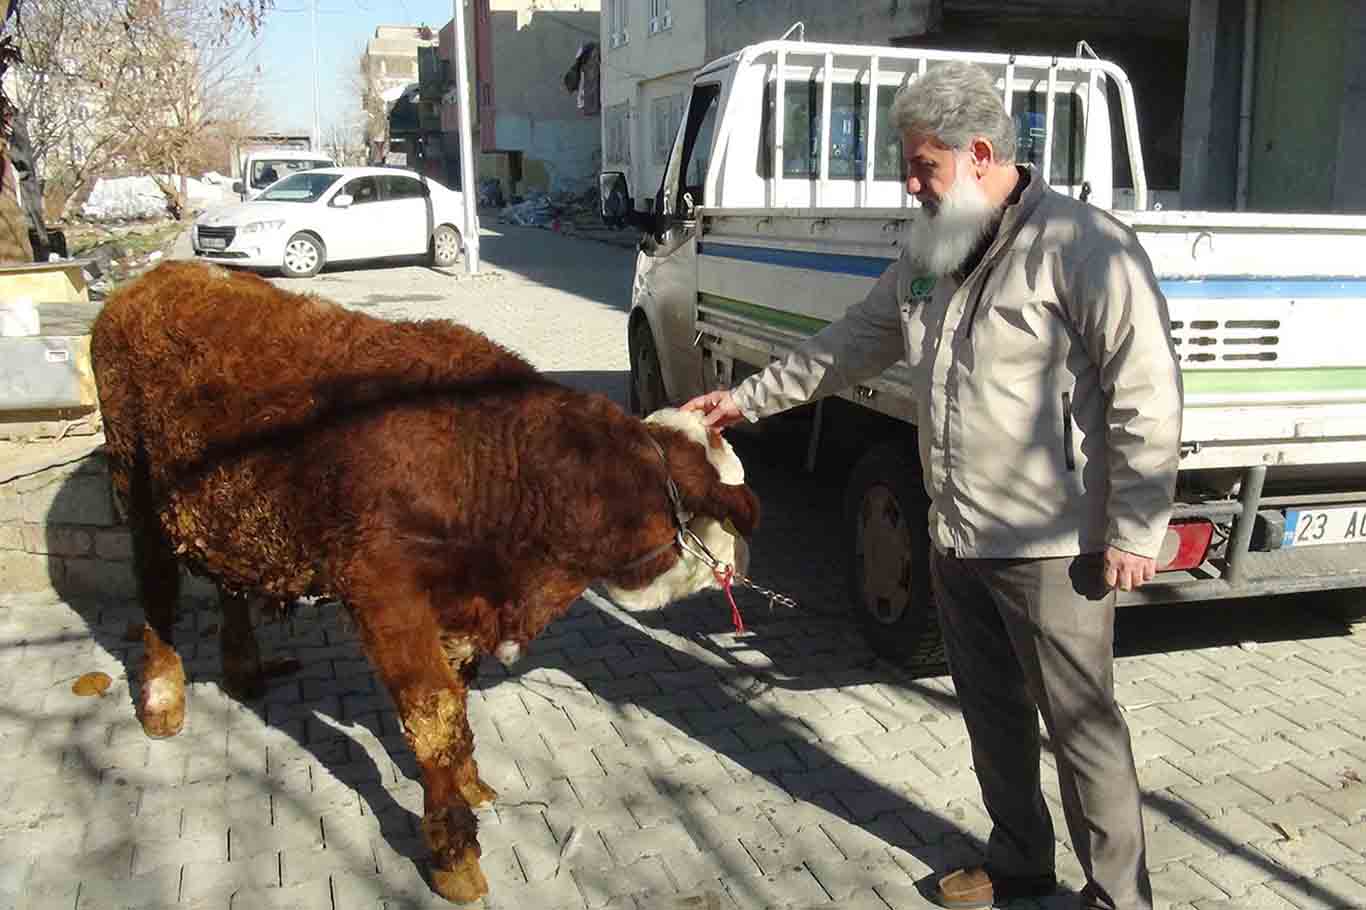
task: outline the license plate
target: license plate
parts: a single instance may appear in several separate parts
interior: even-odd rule
[[[201,247],[207,249],[222,250],[226,248],[227,244],[225,238],[211,237],[200,237],[200,243]]]
[[[1286,518],[1286,526],[1283,547],[1298,547],[1356,542],[1366,542],[1366,505],[1316,509],[1310,508],[1288,511]]]

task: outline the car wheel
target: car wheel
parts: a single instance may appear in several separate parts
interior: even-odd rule
[[[436,267],[449,267],[454,265],[460,257],[462,246],[460,234],[456,229],[448,225],[442,225],[437,228],[433,234],[431,241],[430,258],[432,265]]]
[[[668,401],[657,351],[649,324],[643,317],[631,327],[629,339],[630,373],[629,405],[633,413],[642,417],[668,405]]]
[[[942,663],[942,648],[929,575],[928,497],[924,490],[918,456],[910,446],[898,442],[882,444],[869,451],[855,466],[846,489],[844,539],[848,548],[847,570],[851,604],[857,622],[869,645],[878,655],[900,665],[917,669]]]
[[[307,278],[316,275],[325,264],[325,249],[321,240],[313,234],[301,232],[292,236],[286,244],[283,257],[282,270],[286,277],[297,278]]]

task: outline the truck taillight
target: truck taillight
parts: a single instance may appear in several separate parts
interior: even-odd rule
[[[1203,564],[1212,539],[1214,524],[1207,519],[1181,519],[1170,523],[1156,561],[1158,572],[1194,569]]]

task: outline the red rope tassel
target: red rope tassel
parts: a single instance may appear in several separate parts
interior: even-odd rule
[[[736,634],[744,634],[746,631],[740,611],[733,595],[733,582],[734,570],[732,566],[727,566],[724,572],[714,569],[714,573],[730,605],[732,613],[732,620]]]

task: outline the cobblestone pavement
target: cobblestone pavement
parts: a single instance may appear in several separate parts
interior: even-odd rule
[[[742,598],[751,633],[736,637],[720,598],[706,597],[657,613],[629,614],[591,593],[533,644],[530,658],[510,673],[489,662],[470,703],[480,768],[500,798],[479,817],[490,908],[692,910],[781,907],[874,910],[929,907],[917,885],[976,856],[988,830],[951,684],[940,669],[915,677],[876,659],[842,616],[841,561],[829,530],[839,490],[806,477],[771,447],[744,446],[748,470],[764,501],[766,526],[756,546],[755,571],[820,612],[769,613],[759,601]],[[447,906],[424,883],[425,854],[416,830],[423,792],[394,714],[337,607],[316,604],[258,630],[267,655],[298,657],[303,667],[256,702],[238,703],[221,694],[215,613],[183,610],[178,643],[192,681],[186,731],[172,740],[148,741],[133,716],[129,687],[142,651],[125,633],[141,616],[129,603],[0,594],[0,889],[0,908],[201,908],[335,910]],[[1318,597],[1196,608],[1132,608],[1121,613],[1117,692],[1131,727],[1145,802],[1149,865],[1164,909],[1366,907],[1366,636],[1330,610],[1359,598]],[[328,273],[304,285],[381,315],[448,316],[490,333],[569,382],[618,393],[624,386],[624,298],[631,252],[540,232],[512,229],[486,240],[485,258],[496,274],[457,280],[415,267]],[[101,699],[72,695],[73,678],[97,669],[115,678]],[[1076,857],[1060,842],[1059,868],[1067,885],[1079,886]],[[1047,795],[1064,838],[1055,782],[1045,772]],[[1076,899],[1063,896],[1017,908],[1067,908]]]

